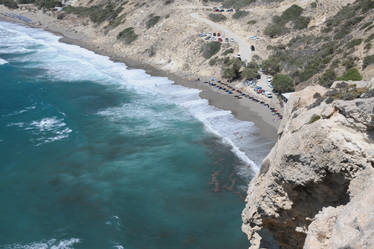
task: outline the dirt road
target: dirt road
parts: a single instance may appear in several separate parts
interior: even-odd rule
[[[201,22],[205,23],[212,27],[215,31],[223,33],[226,37],[230,37],[232,38],[238,43],[239,47],[239,51],[242,61],[246,62],[250,62],[251,60],[251,56],[250,45],[247,41],[236,34],[229,29],[222,25],[211,21],[205,18],[200,16],[196,13],[192,13],[191,16],[197,20]]]

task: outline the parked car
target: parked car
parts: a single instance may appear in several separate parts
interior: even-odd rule
[[[221,9],[220,12],[225,12],[225,10],[223,9]]]
[[[239,52],[237,55],[237,58],[241,58],[241,56]]]
[[[258,88],[257,93],[260,94],[265,91],[261,89],[259,89]]]
[[[206,40],[210,40],[212,38],[209,36],[204,39]]]
[[[229,38],[225,38],[225,42],[229,43],[227,42],[229,42]]]
[[[213,36],[216,36],[216,33],[213,33]]]
[[[264,92],[264,95],[269,98],[272,98],[272,93],[270,92]]]
[[[227,9],[226,12],[233,12],[233,9],[231,8],[229,9]]]
[[[234,42],[235,40],[232,38],[230,38],[230,42]]]
[[[221,35],[218,31],[217,36],[221,36]]]
[[[223,39],[222,38],[218,38],[218,42],[222,43],[223,41]]]

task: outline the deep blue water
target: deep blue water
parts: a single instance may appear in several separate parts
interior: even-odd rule
[[[0,21],[0,199],[0,248],[72,248],[181,249],[185,248],[208,249],[248,249],[248,242],[241,230],[241,211],[244,206],[245,187],[257,165],[272,146],[269,142],[255,136],[256,130],[252,123],[235,120],[230,113],[213,108],[199,98],[197,90],[189,89],[174,85],[165,78],[149,76],[141,70],[128,70],[125,65],[112,62],[107,58],[75,46],[59,43],[57,37],[47,32]],[[240,147],[251,148],[247,151],[240,151]]]

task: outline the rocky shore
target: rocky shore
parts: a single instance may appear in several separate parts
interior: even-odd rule
[[[312,86],[294,94],[285,108],[284,118],[278,131],[278,141],[269,154],[264,160],[260,172],[251,182],[249,186],[246,206],[242,213],[243,223],[242,230],[247,234],[251,244],[251,249],[263,248],[262,237],[268,230],[281,248],[293,249],[298,248],[316,249],[337,248],[373,248],[374,242],[374,197],[372,193],[374,184],[374,78],[372,81],[350,82],[335,82],[330,90],[319,86]]]

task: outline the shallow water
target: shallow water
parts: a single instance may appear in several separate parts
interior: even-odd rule
[[[128,70],[125,65],[112,62],[107,58],[78,47],[58,42],[58,37],[42,30],[28,28],[0,21],[0,154],[2,161],[0,168],[0,248],[118,248],[137,249],[198,248],[207,249],[248,248],[248,243],[244,234],[240,231],[241,221],[240,213],[244,205],[245,188],[251,176],[271,146],[270,142],[256,136],[256,127],[251,123],[236,120],[230,113],[207,105],[206,101],[199,98],[198,91],[174,85],[166,78],[148,76],[143,70]]]

